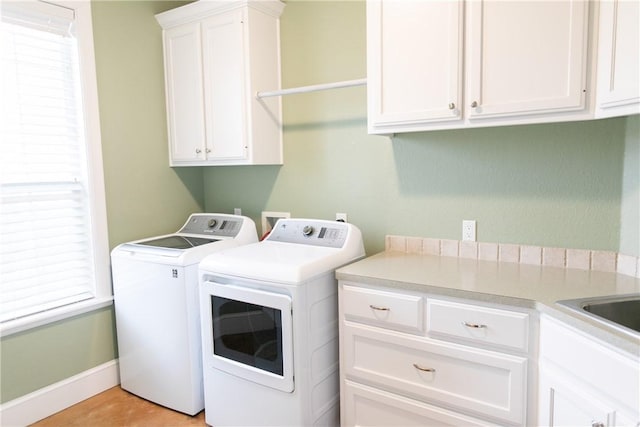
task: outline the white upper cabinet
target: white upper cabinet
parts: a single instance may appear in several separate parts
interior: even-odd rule
[[[640,0],[603,0],[600,4],[598,55],[598,88],[596,114],[599,118],[640,113]]]
[[[166,30],[164,34],[165,70],[170,156],[171,163],[189,162],[198,159],[204,159],[205,143],[205,124],[204,103],[202,102],[203,88],[202,56],[200,48],[200,27],[199,23],[184,25]]]
[[[435,122],[460,121],[461,117],[460,106],[462,99],[462,43],[463,3],[456,1],[378,1],[367,2],[367,46],[368,112],[370,133],[383,133],[400,128],[408,130]]]
[[[585,104],[588,34],[588,4],[582,0],[532,1],[471,1],[467,3],[466,63],[467,75],[465,110],[469,119],[523,116],[581,110],[585,109]]]
[[[497,0],[448,1],[367,0],[368,83],[369,133],[390,133],[463,127],[500,125],[590,118],[588,109],[590,92],[587,72],[589,56],[589,3],[583,0],[533,1],[505,1]]]
[[[279,17],[285,5],[278,1],[258,1],[230,0],[213,2],[199,1],[155,16],[163,29],[164,54],[170,166],[282,164],[281,102],[279,97],[257,100],[256,92],[280,89]]]

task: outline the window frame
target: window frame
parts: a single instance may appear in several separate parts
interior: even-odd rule
[[[78,48],[80,75],[85,125],[89,203],[92,227],[92,240],[94,248],[94,262],[95,281],[93,298],[27,316],[0,324],[0,337],[6,336],[99,309],[113,304],[113,300],[111,279],[106,206],[99,110],[91,9],[90,0],[76,0],[72,1],[48,0],[46,2],[71,9],[75,12],[75,24]],[[40,0],[26,0],[34,3]]]

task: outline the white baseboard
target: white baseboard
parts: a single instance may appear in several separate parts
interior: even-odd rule
[[[4,427],[22,427],[36,422],[119,384],[118,361],[113,360],[61,381],[0,405],[0,425]]]

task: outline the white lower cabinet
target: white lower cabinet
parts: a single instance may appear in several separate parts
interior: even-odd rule
[[[557,426],[586,426],[601,427],[619,425],[614,423],[615,411],[612,407],[605,404],[597,395],[591,394],[587,390],[577,387],[561,372],[554,372],[549,370],[540,376],[539,387],[541,392],[539,405],[540,417],[540,425]]]
[[[640,361],[637,356],[626,355],[591,337],[573,328],[551,318],[543,317],[540,323],[540,368],[538,417],[540,426],[590,426],[594,427],[635,426],[640,425]]]
[[[418,425],[422,426],[461,425],[528,425],[531,421],[527,415],[530,362],[529,351],[533,346],[526,344],[533,328],[527,310],[516,310],[461,301],[451,301],[425,294],[340,282],[340,317],[342,426],[363,425]]]

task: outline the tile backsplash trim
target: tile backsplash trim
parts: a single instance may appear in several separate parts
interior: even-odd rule
[[[640,257],[631,256],[609,251],[585,250],[510,244],[491,243],[442,239],[386,235],[385,240],[385,250],[427,255],[444,256],[490,261],[509,262],[533,265],[539,265],[617,273],[640,278]]]

